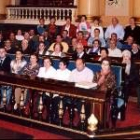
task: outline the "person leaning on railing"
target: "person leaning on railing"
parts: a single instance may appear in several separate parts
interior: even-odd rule
[[[98,73],[97,71],[94,77],[94,82],[96,82],[98,87],[99,92],[100,91],[104,91],[106,94],[107,101],[109,98],[108,106],[109,110],[108,110],[109,112],[106,113],[109,114],[107,118],[106,117],[106,121],[109,125],[110,119],[112,119],[113,116],[110,116],[110,106],[111,107],[113,106],[111,105],[113,96],[112,93],[113,95],[112,91],[115,87],[116,89],[116,81],[115,74],[112,72],[111,67],[111,60],[108,58],[103,58],[101,61],[101,69]]]
[[[36,77],[39,71],[38,56],[35,54],[31,54],[29,63],[25,66],[21,74],[24,75],[31,77]],[[31,95],[33,91],[26,89],[24,89],[24,113],[25,115],[29,115],[30,111],[29,104],[30,106],[30,103]],[[22,89],[20,88],[17,90],[15,90],[15,97],[17,94],[19,98],[21,95],[21,93]]]
[[[93,80],[94,75],[93,71],[86,67],[85,65],[85,61],[83,59],[79,58],[76,61],[76,69],[73,70],[70,75],[69,81],[72,82],[92,82]],[[81,100],[79,99],[72,99],[68,97],[69,98],[65,98],[64,100],[65,104],[68,103],[74,107],[73,109],[74,111],[74,116],[73,120],[72,125],[75,127],[79,126],[80,120],[81,103]],[[69,125],[70,123],[70,119],[68,115],[67,115],[68,110],[65,110],[65,112],[63,118],[63,122],[65,125]]]
[[[108,58],[103,58],[101,61],[101,71],[100,71],[96,73],[94,78],[94,82],[97,82],[99,89],[99,90],[103,91],[107,91],[113,89],[116,85],[116,79],[114,74],[111,69],[111,60]]]
[[[58,120],[58,112],[57,114],[58,109],[58,105],[60,98],[59,100],[59,95],[57,94],[53,94],[53,95],[49,93],[47,92],[42,92],[44,108],[43,107],[42,119],[45,120],[47,119],[49,110],[50,103],[52,100],[52,113],[48,115],[51,115],[51,118],[53,122],[56,120]],[[48,78],[55,79],[56,77],[56,70],[52,65],[52,61],[50,57],[45,57],[44,60],[43,67],[40,67],[39,72],[37,76],[40,78]],[[34,111],[33,115],[34,113],[34,118],[37,118],[38,116],[38,103],[37,103],[39,98],[38,96],[40,95],[37,95],[36,102],[34,106],[33,113]],[[52,95],[52,99],[51,100],[51,95]]]
[[[12,60],[10,64],[11,69],[11,73],[18,74],[19,76],[22,72],[27,63],[27,61],[23,58],[23,54],[22,51],[18,50],[19,51],[16,51],[15,59]],[[19,91],[20,93],[21,88],[16,88],[15,91],[15,101],[14,110],[17,110],[20,100],[20,96]]]

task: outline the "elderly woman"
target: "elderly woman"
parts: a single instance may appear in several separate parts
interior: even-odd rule
[[[31,48],[30,48],[28,40],[24,39],[23,39],[21,43],[21,49],[24,55],[25,54],[31,54],[32,52]]]
[[[53,49],[54,49],[52,53],[48,52],[47,51],[46,55],[56,56],[61,57],[65,57],[65,54],[63,52],[63,47],[61,43],[55,43]]]
[[[125,76],[124,89],[124,93],[126,97],[126,103],[128,100],[129,94],[132,88],[133,86],[135,90],[136,88],[136,92],[138,96],[138,106],[140,106],[140,100],[139,85],[139,77],[138,70],[136,66],[131,59],[131,52],[127,50],[124,50],[122,53],[123,59],[122,63],[125,64],[126,64],[125,71]]]
[[[99,88],[99,90],[104,91],[109,91],[113,89],[116,85],[116,81],[115,76],[111,70],[111,63],[110,59],[106,58],[104,58],[103,60],[102,58],[101,65],[101,71],[96,73],[95,76],[94,82],[96,82]]]

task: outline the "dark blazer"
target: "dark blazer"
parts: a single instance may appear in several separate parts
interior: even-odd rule
[[[10,73],[10,69],[11,71],[10,66],[11,61],[10,57],[7,56],[3,62],[1,66],[0,64],[0,71],[2,71]]]
[[[140,36],[139,31],[140,33],[140,27],[138,26],[136,26],[132,31],[130,24],[128,27],[127,25],[125,29],[124,42],[127,38],[127,37],[131,35],[132,36],[133,36],[135,41],[139,44],[140,44]]]
[[[129,75],[125,74],[124,83],[123,88],[124,98],[126,101],[127,103],[128,101],[128,99],[130,95],[130,93],[133,94],[134,94],[134,90],[133,93],[132,92],[131,88],[132,89],[135,89],[135,92],[138,96],[140,94],[139,91],[139,72],[137,67],[132,61],[131,63],[130,74]],[[140,100],[138,97],[138,104],[140,104]]]
[[[76,37],[76,26],[72,24],[70,24],[69,35],[70,38],[72,38]],[[65,30],[65,26],[67,25],[63,25],[61,30],[61,34],[62,34],[63,30]]]
[[[131,56],[132,60],[139,60],[140,58],[140,50],[138,50],[138,51],[135,55],[131,50]]]
[[[81,58],[82,59],[86,60],[85,61],[89,60],[89,56],[84,52],[84,53]],[[73,59],[75,60],[79,58],[77,53],[74,53],[72,56]]]
[[[139,84],[139,72],[138,68],[134,63],[132,60],[130,70],[130,74],[129,75],[125,74],[125,80],[124,80],[126,85],[129,85],[128,89],[129,88],[133,85],[130,84],[134,83],[132,84],[136,86],[140,85]]]

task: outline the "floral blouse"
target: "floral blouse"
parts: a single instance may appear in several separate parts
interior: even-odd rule
[[[105,77],[104,82],[100,85],[99,86],[99,90],[103,91],[107,91],[113,89],[116,85],[116,78],[112,71],[110,71]],[[101,77],[101,72],[97,72],[94,77],[94,82],[98,83],[98,82]]]
[[[24,75],[33,76],[37,76],[39,71],[39,65],[38,64],[32,68],[31,69],[31,64],[30,63],[28,64],[27,65],[24,69],[22,73]]]

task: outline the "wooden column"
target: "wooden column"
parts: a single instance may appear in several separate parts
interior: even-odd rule
[[[91,21],[93,16],[99,16],[100,11],[99,8],[99,0],[79,0],[78,7],[78,15],[86,15],[89,22],[90,21]]]
[[[134,9],[133,7],[134,17],[138,18],[137,19],[137,23],[140,24],[140,7],[139,9],[140,4],[140,0],[134,0]]]
[[[11,4],[11,1],[9,0],[0,0],[0,19],[4,19],[6,16],[6,6]]]

